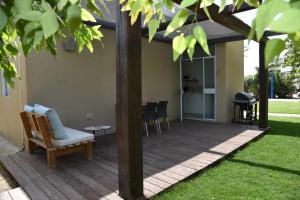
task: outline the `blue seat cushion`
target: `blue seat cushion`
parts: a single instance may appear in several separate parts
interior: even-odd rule
[[[24,106],[24,111],[27,112],[32,112],[33,114],[34,110],[34,107],[27,105]]]
[[[67,139],[69,138],[59,117],[56,111],[53,109],[37,104],[35,104],[34,107],[34,112],[37,114],[41,115],[45,115],[49,118],[48,119],[53,131],[54,139],[58,140],[62,140]]]

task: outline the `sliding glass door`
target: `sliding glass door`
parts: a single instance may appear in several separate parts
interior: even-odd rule
[[[181,59],[181,115],[181,119],[190,119],[211,120],[215,120],[215,64],[215,57],[201,57],[197,58],[194,58],[192,62],[188,59]]]
[[[208,58],[204,58],[204,91],[204,119],[209,120],[215,120],[215,91],[216,93],[215,84],[215,58],[213,57],[206,57]]]

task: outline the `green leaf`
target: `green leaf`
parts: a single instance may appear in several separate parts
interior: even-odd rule
[[[193,59],[194,49],[195,51],[196,40],[193,35],[190,35],[185,38],[187,47],[187,52],[190,59],[191,60]]]
[[[215,0],[202,0],[200,6],[202,8],[207,7],[213,4]]]
[[[247,4],[253,7],[258,7],[260,3],[259,2],[258,0],[247,0],[247,2],[246,0]]]
[[[219,9],[219,13],[223,11],[226,5],[227,1],[228,0],[221,0],[221,4]]]
[[[260,40],[265,30],[274,19],[278,16],[283,13],[283,11],[289,7],[289,3],[283,0],[267,0],[269,1],[265,1],[259,8],[257,12],[256,21],[256,27],[257,39]]]
[[[53,35],[54,34],[59,30],[59,25],[56,14],[54,11],[48,11],[42,14],[41,22],[44,36],[46,39]]]
[[[83,8],[81,8],[81,18],[83,21],[87,21],[96,22],[96,20],[92,14],[85,9]]]
[[[239,10],[242,5],[244,2],[244,0],[234,0],[234,9]]]
[[[75,4],[80,0],[69,0],[71,4],[75,5],[73,4]]]
[[[149,34],[149,42],[151,42],[151,41],[155,35],[155,32],[156,34],[158,27],[159,29],[160,22],[159,24],[159,20],[158,20],[154,18],[153,20],[152,18],[148,24]]]
[[[193,30],[193,34],[197,41],[201,46],[205,52],[209,55],[210,55],[210,52],[208,47],[206,34],[202,27],[200,25],[196,26]]]
[[[295,23],[293,22],[298,22],[300,18],[300,2],[298,2],[291,4],[291,6],[289,8],[285,9],[283,13],[277,18],[279,19],[274,20],[269,24],[270,25],[267,27],[276,32],[292,33],[296,32],[300,30],[300,23]]]
[[[300,31],[295,33],[289,34],[288,33],[288,37],[292,42],[294,46],[300,48]],[[300,56],[300,51],[299,54]]]
[[[32,0],[14,0],[14,4],[16,9],[18,13],[23,13],[28,12],[32,10]]]
[[[4,77],[8,85],[12,88],[14,88],[14,83],[13,78],[16,78],[17,77],[17,73],[16,68],[14,64],[15,63],[9,62],[7,62],[9,63],[5,66],[3,76],[4,74]]]
[[[173,10],[174,6],[174,2],[171,0],[164,0],[164,2],[167,7],[170,11]]]
[[[79,6],[75,4],[68,7],[67,14],[67,16],[66,21],[68,25],[71,30],[71,31],[75,31],[75,30],[81,22],[81,10]]]
[[[267,67],[272,61],[275,57],[280,55],[280,54],[285,48],[285,41],[284,41],[280,39],[272,39],[267,41],[265,49],[265,66]]]
[[[166,36],[173,32],[178,28],[182,26],[186,21],[189,15],[188,11],[184,10],[182,10],[176,14],[169,25],[168,26],[166,31],[165,32],[164,36]]]
[[[22,49],[25,56],[28,56],[31,49],[31,43],[22,42]]]
[[[203,7],[203,9],[208,18],[208,19],[212,21],[212,19],[209,11],[207,7],[205,7],[207,6]]]
[[[253,19],[252,24],[252,26],[249,34],[247,38],[248,38],[249,42],[251,41],[249,40],[253,40],[255,36],[256,32],[255,33],[256,29],[256,19]]]
[[[187,46],[186,47],[186,42],[184,37],[182,34],[177,36],[173,39],[172,45],[173,51],[173,60],[176,61],[181,54],[185,51]]]
[[[196,3],[198,0],[183,0],[180,5],[181,7],[185,8],[190,6]]]
[[[61,11],[62,11],[65,6],[67,5],[68,1],[69,0],[59,0],[58,4],[57,5],[58,10]]]
[[[45,1],[47,0],[42,0],[42,1],[41,5],[43,9],[47,12],[52,12],[53,10],[51,6],[48,2]]]
[[[16,20],[16,22],[21,19],[29,21],[40,21],[42,16],[42,13],[40,11],[32,10],[31,11],[19,14],[16,18],[15,22]]]
[[[46,45],[47,49],[51,52],[52,55],[56,56],[57,51],[56,47],[56,43],[55,38],[56,37],[52,36],[46,39]]]
[[[31,37],[34,35],[30,35],[37,29],[40,28],[40,25],[36,23],[32,22],[30,22],[26,24],[24,28],[25,37]]]
[[[103,16],[102,12],[101,11],[95,2],[95,0],[87,0],[86,3],[87,9],[91,11],[92,12],[96,13],[97,14],[101,17]]]
[[[1,8],[0,6],[0,30],[1,32],[6,25],[8,20],[8,19],[6,15],[2,9]]]
[[[92,43],[88,42],[86,46],[87,46],[88,50],[92,53],[93,53],[93,48]]]
[[[43,37],[43,32],[41,31],[36,31],[34,37],[33,44],[34,48],[36,46],[42,41]]]
[[[17,48],[10,44],[6,44],[4,48],[10,55],[15,56],[17,55],[19,51],[18,50]]]

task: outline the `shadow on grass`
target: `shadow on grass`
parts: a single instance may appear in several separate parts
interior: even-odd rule
[[[253,162],[249,161],[242,160],[236,159],[228,159],[228,161],[241,164],[248,165],[254,167],[262,168],[278,171],[286,173],[288,173],[300,176],[300,171],[296,170],[288,169],[276,166],[263,164]]]
[[[269,126],[271,127],[271,131],[267,134],[272,135],[283,135],[296,137],[300,137],[300,120],[299,118],[299,123],[288,122],[282,121],[269,120]]]

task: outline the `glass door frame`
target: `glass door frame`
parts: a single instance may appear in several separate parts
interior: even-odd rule
[[[216,74],[217,76],[216,69],[216,56],[206,56],[208,57],[203,57],[203,120],[206,121],[210,121],[215,122],[216,120],[216,83],[217,85],[216,78]],[[214,88],[205,88],[205,66],[204,64],[206,59],[211,59],[213,58],[214,60]],[[206,113],[205,106],[205,95],[208,94],[213,94],[214,96],[214,118],[206,118],[205,111]]]
[[[203,102],[203,117],[201,118],[193,118],[194,119],[192,120],[198,120],[207,121],[216,122],[216,109],[217,89],[217,83],[216,78],[217,80],[216,65],[216,55],[212,56],[208,56],[196,58],[192,58],[196,60],[198,59],[202,59],[203,65]],[[213,58],[214,60],[214,89],[205,89],[205,71],[204,60],[206,59],[210,59]],[[205,117],[205,94],[214,94],[214,119],[206,118]],[[180,121],[182,122],[184,118],[183,115],[183,94],[184,96],[183,86],[182,81],[183,83],[183,79],[182,75],[183,75],[182,61],[188,60],[190,59],[183,59],[181,55],[180,60],[180,103]],[[191,117],[187,119],[192,119]],[[204,91],[206,90],[207,92]]]

